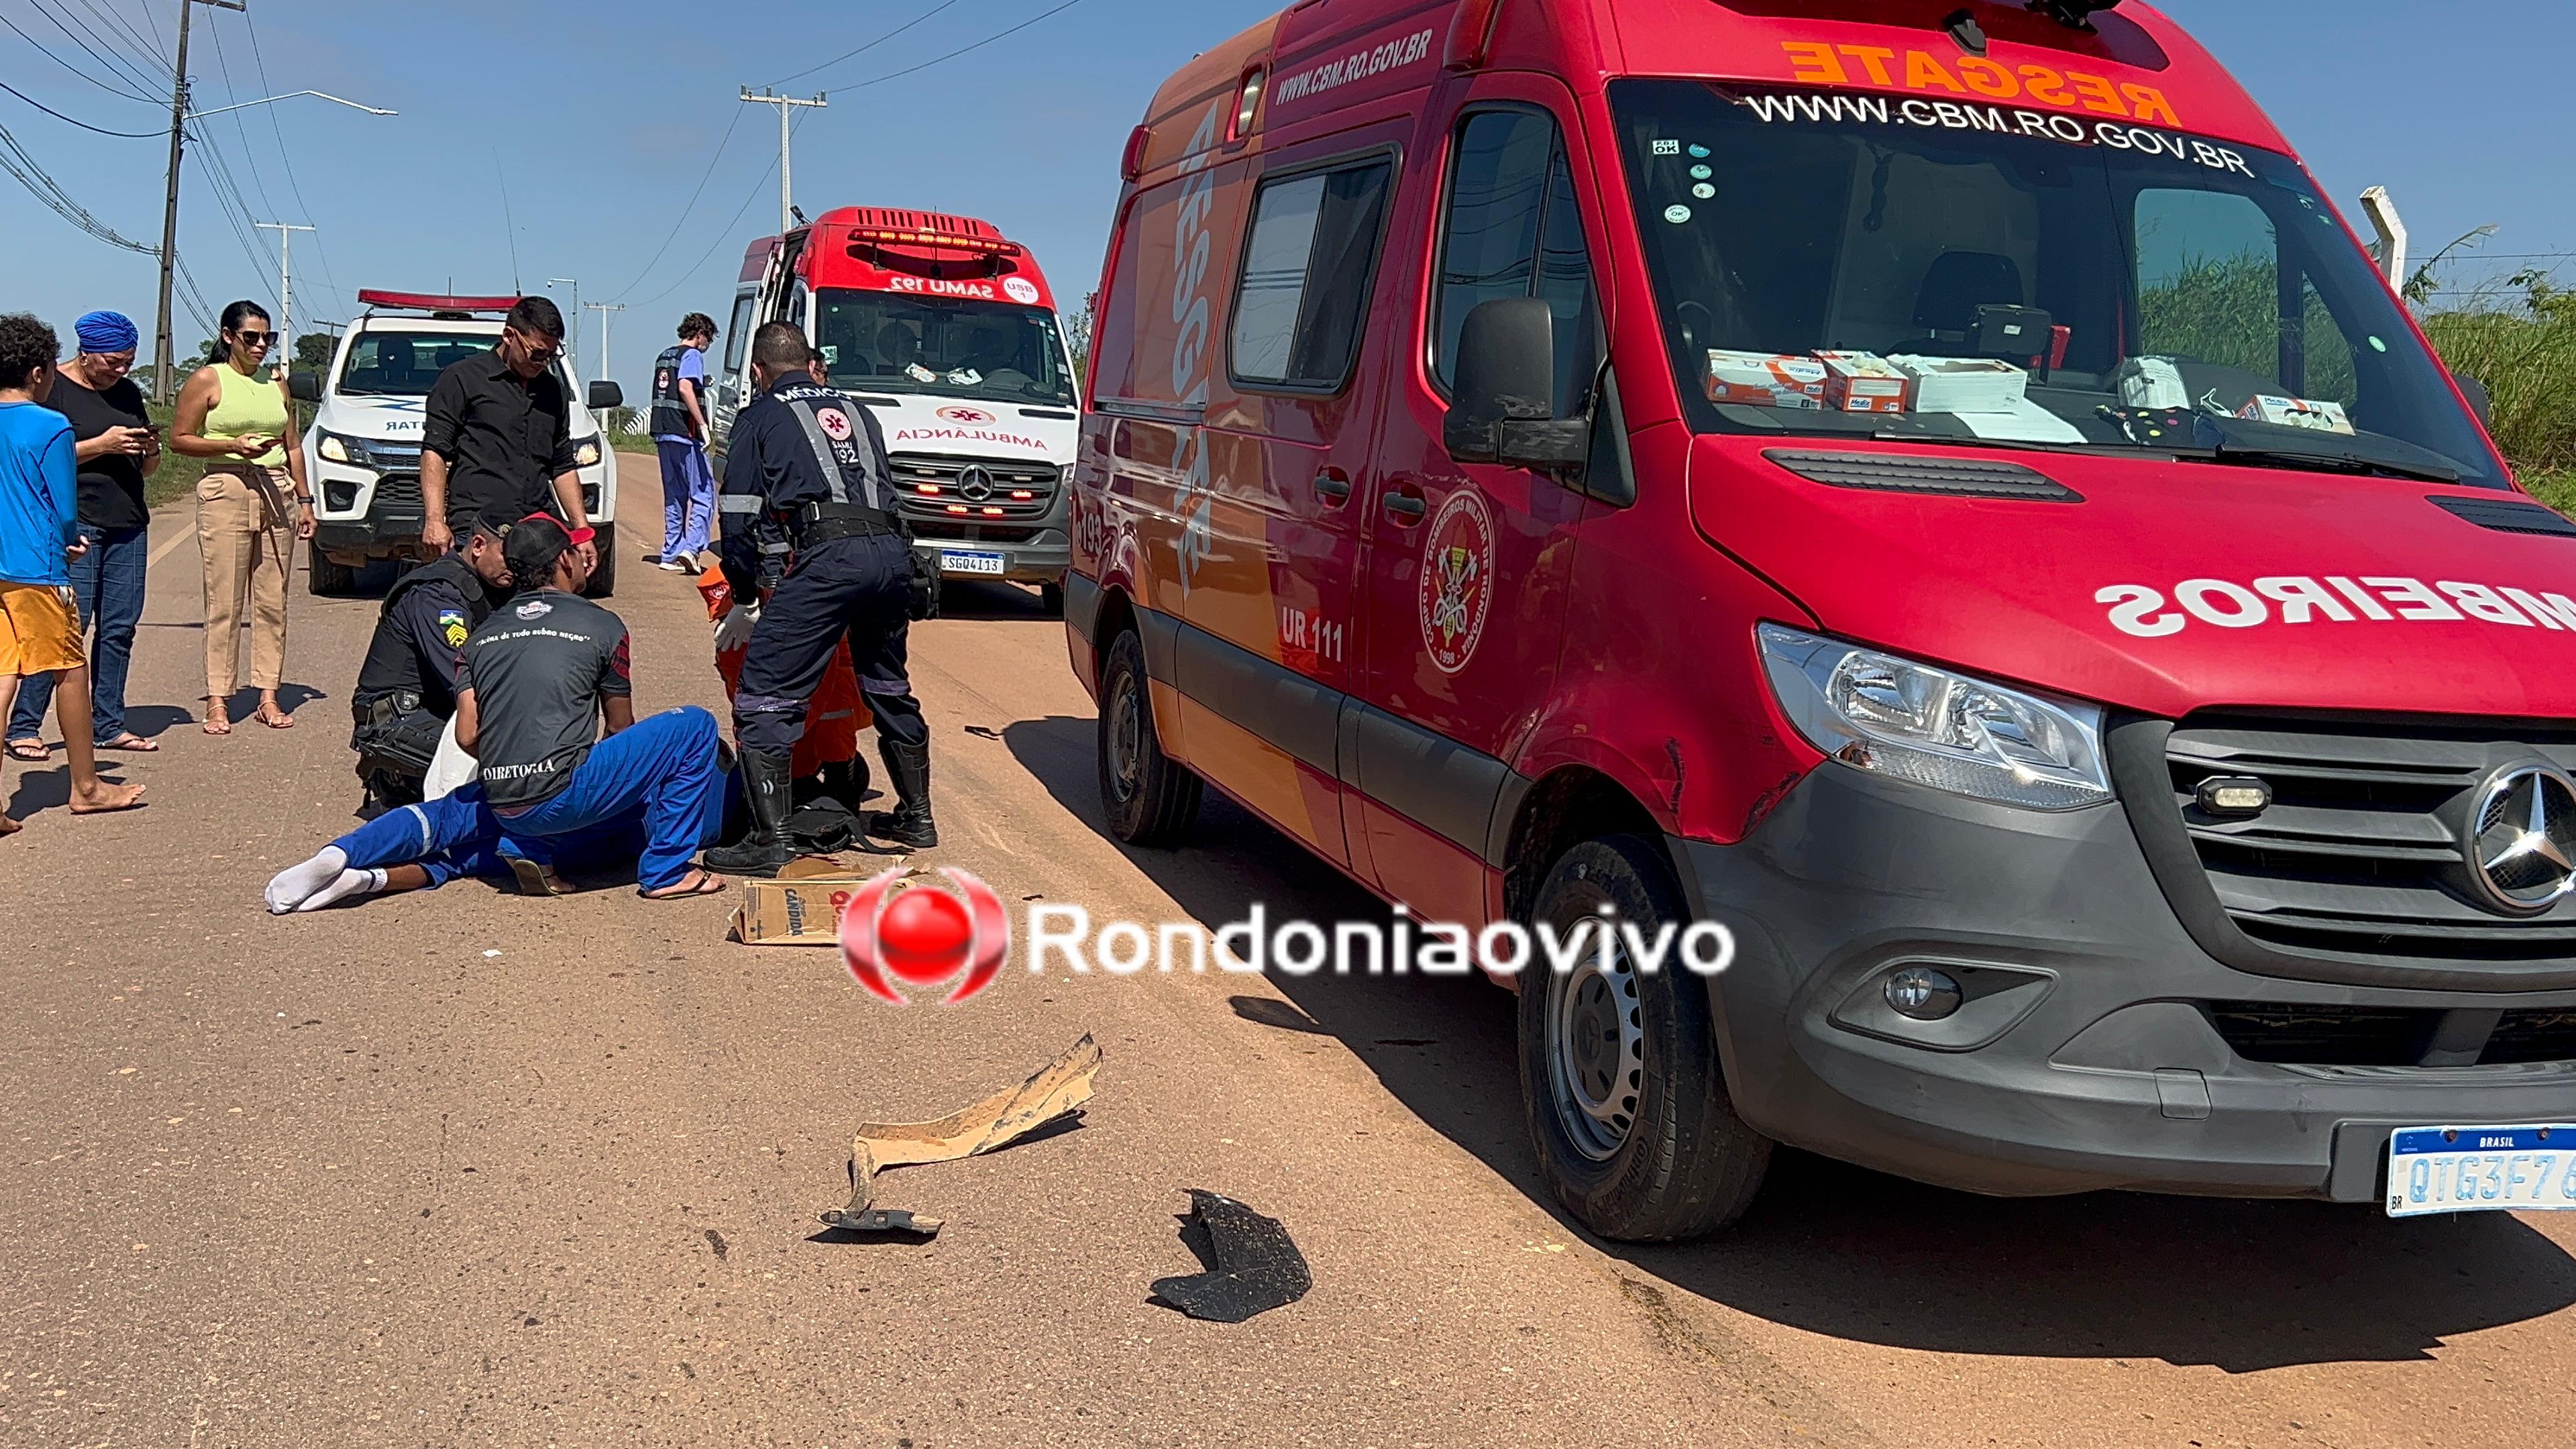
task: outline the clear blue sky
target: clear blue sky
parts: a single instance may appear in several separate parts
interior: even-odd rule
[[[298,320],[346,318],[358,285],[500,291],[577,276],[584,300],[629,303],[615,319],[615,374],[633,390],[685,309],[723,314],[743,244],[775,227],[775,111],[739,104],[738,87],[781,81],[791,94],[865,82],[942,56],[1055,8],[1049,0],[768,0],[764,4],[468,0],[397,6],[376,0],[251,0],[251,16],[201,8],[193,66],[200,108],[308,86],[403,112],[383,120],[307,98],[203,122],[251,217],[241,217],[204,151],[192,151],[182,210],[182,252],[208,303],[275,296],[275,233],[247,233],[247,220],[313,222],[295,246]],[[2343,204],[2375,182],[2395,191],[2422,252],[2480,224],[2500,224],[2491,254],[2545,254],[2576,250],[2576,212],[2562,132],[2576,6],[2557,0],[2432,7],[2398,0],[2167,0],[2166,7],[2236,70]],[[798,130],[795,192],[809,214],[841,204],[886,204],[980,214],[1031,245],[1069,299],[1094,285],[1117,188],[1118,153],[1156,83],[1195,52],[1277,8],[1281,0],[1077,0],[1070,8],[962,58],[839,95]],[[149,332],[156,264],[82,235],[0,174],[0,234],[10,238],[0,307],[34,309],[59,326],[93,305],[128,310]],[[0,93],[0,127],[107,227],[146,244],[159,239],[164,142],[96,137]],[[177,0],[0,0],[0,14],[80,71],[130,90],[167,93],[167,63],[140,42],[169,47]],[[167,108],[116,95],[0,28],[0,81],[83,122],[123,132],[166,126]],[[583,315],[584,375],[597,375],[597,314]],[[873,40],[876,48],[798,79],[787,76]],[[209,334],[182,303],[179,347]],[[54,20],[133,73],[87,54]],[[516,231],[504,223],[503,176]]]

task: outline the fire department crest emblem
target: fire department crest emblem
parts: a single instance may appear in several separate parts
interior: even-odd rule
[[[1419,615],[1426,648],[1433,663],[1445,673],[1457,674],[1470,662],[1486,625],[1494,586],[1494,525],[1480,493],[1470,485],[1454,491],[1440,507],[1426,531],[1426,552],[1418,586]]]

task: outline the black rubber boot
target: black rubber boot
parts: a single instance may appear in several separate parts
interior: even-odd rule
[[[898,804],[894,810],[869,812],[866,816],[866,832],[871,838],[916,850],[934,849],[939,840],[930,805],[930,764],[928,744],[907,745],[880,734],[879,751]]]
[[[789,838],[787,823],[793,808],[792,756],[748,749],[740,756],[739,771],[752,824],[738,845],[708,849],[702,860],[708,870],[730,875],[773,879],[798,856]]]

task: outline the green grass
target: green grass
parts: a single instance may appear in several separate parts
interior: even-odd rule
[[[167,435],[165,431],[163,457],[159,466],[146,481],[146,500],[149,507],[155,508],[189,496],[205,470],[205,460],[185,456],[167,447]],[[166,427],[170,423],[173,409],[169,406],[154,404],[146,408],[151,420]]]

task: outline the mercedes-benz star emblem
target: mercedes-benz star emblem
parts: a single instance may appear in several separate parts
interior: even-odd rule
[[[993,490],[993,482],[990,474],[981,467],[968,467],[959,474],[958,489],[960,496],[970,501],[981,502],[991,497]]]
[[[2559,770],[2530,764],[2499,772],[2484,788],[2469,822],[2468,854],[2472,878],[2496,907],[2514,914],[2539,913],[2576,891],[2576,783]]]

